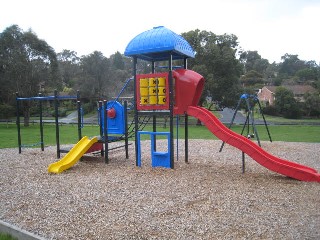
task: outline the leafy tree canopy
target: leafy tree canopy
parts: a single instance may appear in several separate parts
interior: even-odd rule
[[[295,100],[293,92],[289,90],[284,87],[278,87],[275,93],[275,106],[278,112],[282,115],[287,118],[299,118],[301,115],[301,111],[296,100]]]
[[[7,95],[4,93],[9,93],[18,92],[22,95],[28,96],[36,95],[39,91],[40,84],[46,84],[52,87],[59,87],[58,68],[57,60],[55,51],[43,40],[41,40],[30,30],[24,33],[16,24],[4,30],[0,35],[0,40],[1,72],[0,70],[1,78],[1,85],[4,86],[1,96]]]
[[[204,76],[206,80],[204,92],[205,94],[210,93],[213,99],[213,100],[218,102],[224,106],[234,106],[240,94],[240,87],[239,78],[242,71],[242,66],[236,56],[238,44],[236,35],[217,35],[211,32],[196,30],[181,34],[190,44],[196,52],[196,57],[188,62],[189,66],[188,68],[195,70]],[[205,95],[201,97],[204,99]]]
[[[45,85],[46,89],[61,88],[58,73],[58,65],[55,51],[44,40],[40,40],[35,33],[30,30],[24,32],[16,25],[12,25],[4,30],[0,35],[0,80],[1,88],[0,92],[1,100],[7,103],[13,102],[14,98],[13,92],[17,92],[23,96],[36,96],[41,89]],[[24,106],[25,125],[28,125],[29,121],[29,104],[25,101]]]

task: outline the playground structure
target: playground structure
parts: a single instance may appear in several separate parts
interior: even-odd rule
[[[188,162],[188,116],[192,116],[202,121],[209,130],[216,136],[223,141],[239,149],[263,166],[271,170],[289,177],[304,181],[315,181],[320,182],[320,174],[314,169],[276,157],[268,153],[249,139],[232,131],[221,123],[211,112],[204,108],[197,106],[204,86],[204,78],[199,74],[193,71],[187,69],[187,59],[195,56],[192,48],[186,40],[165,27],[156,27],[138,35],[130,41],[125,50],[125,55],[133,58],[133,71],[135,86],[136,86],[134,94],[135,100],[135,120],[137,120],[139,115],[151,115],[153,118],[153,129],[151,141],[152,143],[151,153],[153,157],[158,155],[156,151],[156,116],[167,114],[170,118],[170,131],[168,134],[168,142],[169,140],[168,152],[163,154],[159,153],[159,156],[164,156],[162,166],[168,166],[174,169],[173,126],[173,119],[174,115],[184,115],[185,119],[185,161]],[[139,59],[151,62],[151,75],[142,75],[137,74],[137,60]],[[140,141],[138,135],[147,133],[140,133],[136,127],[135,136],[136,165],[141,167],[140,150]],[[155,63],[159,61],[166,61],[168,64],[168,73],[164,74],[155,72]],[[173,70],[172,64],[173,60],[183,60],[183,69]],[[165,84],[165,91],[162,90]],[[148,84],[145,79],[149,79]]]
[[[56,137],[57,155],[58,160],[61,156],[61,153],[68,153],[57,163],[51,165],[48,171],[59,173],[73,166],[84,154],[89,153],[101,152],[101,156],[105,156],[106,163],[108,163],[108,152],[118,148],[125,147],[126,157],[128,159],[128,139],[133,136],[132,124],[127,125],[127,100],[122,105],[118,102],[121,92],[114,101],[99,101],[98,115],[100,130],[100,136],[89,140],[87,136],[82,137],[82,128],[84,127],[83,116],[83,111],[81,105],[79,90],[76,96],[59,96],[57,91],[55,90],[53,96],[42,96],[42,93],[35,97],[20,97],[16,92],[16,102],[17,120],[16,120],[18,136],[18,142],[19,154],[21,153],[23,147],[27,147],[40,145],[43,152],[44,150],[44,137],[43,102],[53,102],[54,108]],[[77,107],[77,116],[78,136],[79,142],[71,149],[62,149],[60,146],[60,137],[59,106],[60,101],[71,101],[76,101]],[[22,144],[22,140],[20,122],[21,101],[33,101],[38,103],[39,110],[40,142],[27,145]],[[109,147],[109,143],[117,142],[118,141],[125,141],[124,145],[111,148]],[[143,128],[147,122],[143,120],[139,126]],[[121,91],[122,92],[130,79],[129,78],[125,85]],[[103,128],[109,128],[106,130]]]
[[[204,108],[197,106],[204,86],[204,78],[199,74],[191,70],[187,70],[187,58],[194,58],[195,54],[192,48],[185,39],[164,27],[157,27],[138,35],[130,41],[125,50],[125,55],[133,58],[134,102],[134,128],[135,152],[136,166],[142,166],[140,135],[143,134],[150,135],[151,139],[151,150],[152,166],[161,167],[174,168],[174,134],[173,130],[174,122],[174,116],[184,116],[185,134],[185,162],[188,162],[188,117],[191,116],[198,119],[216,136],[224,142],[239,149],[263,166],[274,172],[302,181],[313,181],[320,182],[320,174],[314,169],[276,157],[270,154],[246,137],[232,131],[221,123],[211,112]],[[122,112],[116,108],[121,107],[109,102],[110,106],[105,100],[100,116],[100,126],[102,126],[100,131],[104,137],[104,142],[109,142],[109,134],[113,131],[108,127],[119,124],[114,118],[122,116]],[[64,161],[64,166],[59,170],[53,170],[56,163],[51,164],[48,168],[49,172],[60,172],[72,166],[91,146],[97,142],[96,139],[92,140],[84,139],[85,143],[76,145],[69,155]],[[169,116],[169,132],[157,132],[157,116]],[[138,59],[151,62],[151,74],[138,74],[137,65]],[[162,135],[167,136],[168,146],[168,152],[157,152],[157,136]],[[142,131],[139,127],[139,118],[145,116],[152,120],[153,131]],[[168,62],[168,73],[156,72],[155,62]],[[183,68],[173,70],[173,60],[178,60],[183,61]],[[123,127],[119,133],[123,133],[128,127]],[[118,122],[125,123],[125,118]]]
[[[54,106],[56,134],[57,158],[60,158],[60,154],[67,151],[60,148],[60,142],[59,119],[59,101],[66,101],[75,100],[77,103],[77,110],[78,120],[77,124],[78,128],[78,133],[79,141],[82,137],[82,133],[81,130],[83,125],[82,118],[82,111],[80,99],[80,94],[78,90],[76,96],[59,96],[56,89],[53,96],[44,96],[40,93],[35,97],[20,97],[18,93],[16,93],[16,112],[17,118],[16,120],[18,136],[18,143],[19,153],[21,153],[24,146],[22,143],[20,121],[20,110],[21,108],[20,103],[24,101],[37,101],[39,104],[39,114],[40,136],[40,142],[33,144],[34,145],[40,145],[43,152],[44,150],[44,146],[43,115],[43,106],[42,102],[47,101],[54,101]]]

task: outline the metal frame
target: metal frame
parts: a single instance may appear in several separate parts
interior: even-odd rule
[[[44,139],[43,137],[44,133],[43,129],[42,106],[42,101],[54,101],[55,115],[56,137],[57,154],[57,158],[60,158],[60,153],[65,151],[60,149],[60,138],[59,123],[58,119],[59,119],[58,113],[59,107],[59,101],[64,100],[77,100],[78,122],[78,133],[79,141],[82,137],[81,128],[82,128],[81,117],[81,109],[80,94],[78,90],[76,96],[58,96],[57,90],[54,91],[54,96],[42,96],[41,92],[37,97],[19,97],[18,91],[16,94],[16,120],[18,136],[18,141],[19,155],[22,151],[21,137],[20,116],[20,101],[39,101],[39,109],[40,115],[39,119],[40,123],[40,136],[41,140],[40,142],[41,146],[41,150],[44,151]]]

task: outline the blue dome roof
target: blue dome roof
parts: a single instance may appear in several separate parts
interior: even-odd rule
[[[124,52],[125,56],[135,56],[141,59],[151,61],[158,61],[167,60],[172,53],[173,59],[195,58],[195,53],[189,43],[181,36],[162,26],[160,26],[144,32],[138,35],[130,41],[126,48]]]

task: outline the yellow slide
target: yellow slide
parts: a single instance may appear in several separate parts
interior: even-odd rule
[[[60,173],[65,170],[68,169],[74,165],[87,151],[92,145],[98,141],[97,137],[93,137],[91,140],[86,136],[84,136],[64,157],[60,160],[54,163],[50,164],[48,168],[48,172],[55,173]]]

